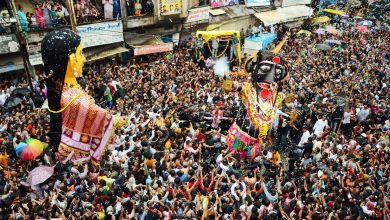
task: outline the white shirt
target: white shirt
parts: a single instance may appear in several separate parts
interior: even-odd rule
[[[308,139],[311,135],[309,131],[308,130],[304,132],[302,136],[298,145],[298,146],[302,146],[309,141],[308,140]]]
[[[324,130],[328,125],[328,124],[327,120],[319,119],[315,124],[313,128],[314,132],[314,134],[318,137],[320,137],[322,134]]]
[[[349,112],[345,112],[344,115],[343,120],[343,124],[349,124],[350,122],[351,117],[351,113]]]
[[[279,124],[279,116],[281,115],[285,117],[288,117],[289,115],[285,113],[278,109],[277,109],[274,117],[271,123],[271,128],[273,129],[277,129],[277,128]]]
[[[358,111],[357,115],[359,122],[365,121],[370,113],[369,109],[367,109],[361,108],[359,112]]]

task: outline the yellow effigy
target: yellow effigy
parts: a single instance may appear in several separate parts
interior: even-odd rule
[[[81,38],[73,32],[69,30],[60,30],[48,33],[43,40],[42,47],[42,57],[44,64],[44,69],[47,76],[48,102],[48,109],[50,113],[50,119],[51,131],[49,134],[51,147],[57,150],[57,156],[59,160],[63,160],[71,154],[70,159],[75,162],[82,162],[90,159],[94,162],[99,162],[107,147],[113,142],[115,134],[115,129],[127,123],[124,118],[112,115],[109,111],[96,105],[94,99],[85,92],[77,82],[76,78],[81,76],[83,65],[86,60],[82,52]]]

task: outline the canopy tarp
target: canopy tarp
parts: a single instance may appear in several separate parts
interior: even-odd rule
[[[330,20],[331,19],[327,16],[323,16],[321,17],[317,17],[312,20],[314,23],[324,23]]]
[[[129,50],[123,47],[120,46],[109,50],[105,50],[105,51],[98,53],[90,55],[92,56],[87,57],[87,62],[98,60],[103,58],[115,55],[121,53],[126,52],[130,51]]]
[[[201,34],[205,41],[207,41],[211,40],[211,38],[215,37],[215,38],[219,37],[228,36],[232,36],[236,33],[238,38],[240,38],[240,32],[238,31],[197,31],[196,35],[197,37]]]
[[[313,14],[313,9],[304,5],[296,5],[294,6],[286,7],[282,8],[278,8],[275,10],[264,12],[254,14],[254,16],[263,22],[265,26],[268,26],[273,25],[278,23],[287,22],[293,21],[297,19],[307,17],[311,17]]]
[[[332,14],[341,15],[346,14],[346,13],[340,10],[330,9],[325,9],[322,11],[327,12]]]

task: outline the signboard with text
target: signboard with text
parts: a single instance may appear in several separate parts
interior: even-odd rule
[[[249,7],[265,6],[270,6],[270,0],[246,0],[246,6]]]
[[[182,10],[182,4],[181,0],[160,0],[160,12],[161,16],[173,15],[180,14],[181,14]]]
[[[210,9],[210,7],[203,7],[201,8],[190,9],[189,11],[189,15],[188,15],[186,23],[188,23],[200,21],[209,20],[210,14],[209,15]]]
[[[173,49],[173,43],[162,43],[164,44],[150,45],[142,45],[144,46],[134,48],[134,56],[149,54],[164,52],[172,51]]]
[[[17,52],[19,51],[19,45],[16,37],[14,34],[10,34],[8,35],[0,35],[0,54],[3,54]]]
[[[92,24],[84,25],[77,26],[77,34],[81,37],[83,46],[84,48],[115,43],[122,42],[124,41],[123,34],[123,29],[121,21],[111,21],[109,22],[105,22]]]

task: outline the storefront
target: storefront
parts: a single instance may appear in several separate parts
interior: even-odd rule
[[[0,74],[6,73],[9,72],[20,71],[24,68],[22,55],[21,55],[18,42],[16,36],[13,34],[10,34],[6,35],[0,35]]]

